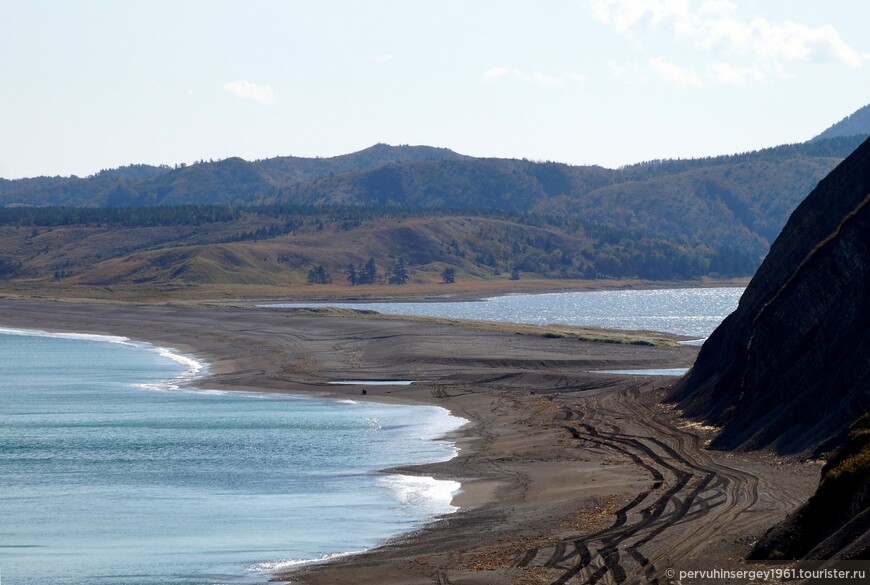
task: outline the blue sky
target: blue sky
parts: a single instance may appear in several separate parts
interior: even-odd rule
[[[282,155],[331,156],[356,151],[378,142],[441,146],[475,156],[513,157],[612,167],[648,159],[717,155],[806,140],[870,101],[870,2],[837,0],[528,0],[397,0],[97,1],[0,0],[0,177],[87,174],[129,163],[167,164],[239,156],[249,160]]]

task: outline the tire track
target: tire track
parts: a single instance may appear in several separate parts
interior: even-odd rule
[[[708,541],[725,524],[739,521],[742,514],[757,503],[758,476],[713,461],[710,455],[703,451],[701,437],[687,430],[675,428],[641,393],[642,384],[617,393],[602,393],[573,400],[562,408],[564,428],[580,448],[596,447],[625,457],[649,475],[651,483],[614,514],[614,521],[607,528],[585,535],[572,536],[552,546],[525,551],[516,561],[516,567],[541,566],[561,571],[561,575],[553,580],[552,584],[614,582],[651,582],[657,579],[657,563],[685,556]]]

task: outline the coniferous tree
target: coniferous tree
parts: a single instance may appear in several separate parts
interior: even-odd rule
[[[331,278],[326,270],[322,265],[319,265],[309,270],[307,277],[308,284],[327,284],[331,282]]]
[[[355,286],[358,282],[358,277],[356,269],[353,263],[349,263],[346,269],[346,278],[348,282],[351,286]]]
[[[392,273],[389,279],[390,284],[402,285],[407,284],[409,277],[403,259],[400,258],[397,263],[393,268]]]
[[[364,268],[365,282],[371,284],[375,283],[377,280],[377,269],[374,258],[370,257],[366,264]]]
[[[455,269],[450,267],[445,267],[441,274],[443,284],[450,284],[455,283]]]

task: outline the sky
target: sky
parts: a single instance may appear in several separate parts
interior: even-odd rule
[[[861,0],[427,0],[0,0],[0,178],[91,173],[133,163],[170,164],[239,156],[248,160],[281,156],[336,156],[381,143],[439,146],[474,156],[522,158],[613,167],[652,159],[712,156],[807,140],[870,101],[870,2]]]

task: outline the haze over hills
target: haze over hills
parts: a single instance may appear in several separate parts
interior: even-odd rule
[[[134,277],[156,283],[202,281],[212,274],[221,281],[285,283],[303,277],[312,266],[323,266],[336,281],[349,263],[359,264],[376,253],[384,274],[398,258],[427,260],[411,265],[421,276],[451,265],[467,276],[486,278],[515,271],[545,278],[597,278],[630,277],[665,279],[750,275],[758,266],[772,241],[802,197],[861,142],[861,135],[820,139],[742,154],[687,160],[657,160],[616,169],[511,159],[472,158],[438,147],[377,145],[359,152],[330,158],[279,157],[251,162],[236,158],[173,167],[137,165],[102,171],[91,177],[43,177],[0,182],[1,226],[0,277],[11,279],[67,278],[69,282],[116,284]],[[217,272],[182,270],[157,250],[190,247],[184,262],[223,255],[210,248],[220,246],[238,258],[234,265]],[[464,231],[421,232],[429,218],[463,218]],[[148,212],[148,207],[209,206],[232,206],[232,213],[209,210]],[[135,261],[127,255],[138,249],[151,251],[134,257],[142,265],[133,270],[113,270],[96,264]],[[394,219],[416,233],[391,242]],[[284,249],[252,262],[248,249]],[[55,213],[44,206],[85,207],[93,211]],[[322,244],[307,246],[305,254],[294,252],[303,236]],[[41,238],[40,228],[63,228],[63,233]],[[367,249],[368,235],[377,232],[381,245]],[[120,214],[100,213],[98,209],[127,209]],[[332,243],[340,240],[350,248],[337,251]],[[78,251],[92,248],[95,255],[86,258]],[[70,249],[70,241],[82,242],[82,247]]]

